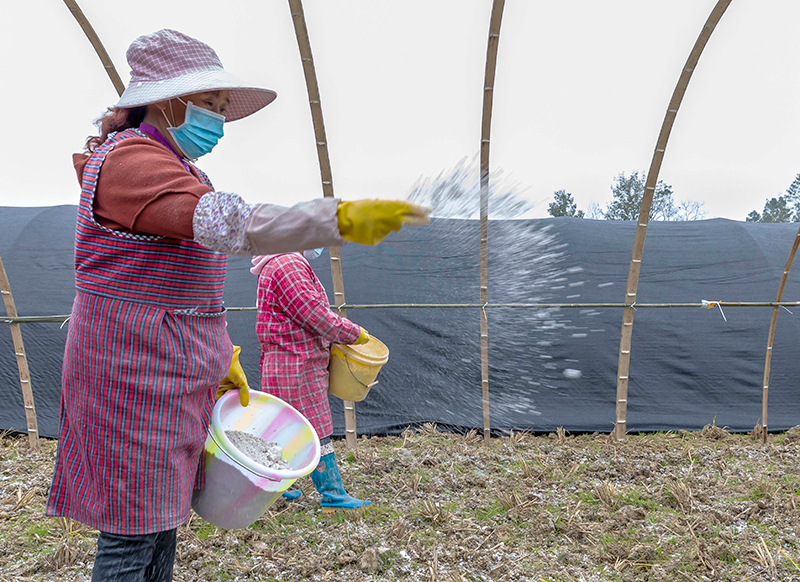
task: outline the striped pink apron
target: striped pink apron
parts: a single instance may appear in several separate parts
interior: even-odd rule
[[[96,183],[105,157],[121,140],[143,136],[136,130],[128,130],[112,136],[89,158],[83,176],[75,242],[76,292],[63,360],[60,434],[55,471],[47,509],[48,516],[66,516],[105,532],[130,535],[165,531],[176,527],[187,519],[216,389],[228,369],[232,356],[222,299],[228,256],[207,250],[194,242],[117,232],[101,227],[94,219],[92,209]],[[201,179],[213,189],[203,173]]]

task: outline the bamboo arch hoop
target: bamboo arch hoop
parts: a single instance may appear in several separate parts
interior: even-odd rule
[[[318,86],[311,47],[302,4],[302,0],[289,0],[289,4],[303,67],[312,117],[320,169],[324,197],[333,197],[332,173]],[[340,247],[329,247],[334,291],[334,303],[339,314],[346,317],[344,285],[341,261]],[[344,409],[346,444],[352,450],[357,447],[357,432],[355,402],[344,400]]]
[[[636,299],[642,257],[646,233],[653,197],[669,136],[687,87],[699,59],[710,37],[732,0],[719,0],[713,9],[700,33],[679,77],[662,124],[648,173],[635,235],[627,283],[621,335],[618,364],[616,414],[614,433],[616,440],[624,440],[626,436],[627,420],[627,405],[631,342]]]
[[[28,363],[19,322],[13,322],[9,324],[11,330],[14,350],[17,362],[26,418],[29,445],[32,450],[39,450],[39,442],[38,423],[35,406]],[[0,256],[0,289],[7,314],[11,319],[18,316],[10,286],[9,279]]]
[[[767,443],[768,421],[768,400],[769,382],[771,370],[771,360],[773,348],[775,329],[776,329],[778,313],[781,307],[779,304],[773,307],[768,336],[762,386],[762,424],[763,442]],[[780,303],[783,295],[793,261],[800,245],[800,228],[795,238],[789,255],[787,259],[779,285],[776,297],[776,303]]]
[[[490,164],[490,141],[494,86],[500,31],[505,0],[494,0],[491,13],[487,49],[483,95],[480,154],[480,300],[484,307],[488,302],[488,211]],[[488,442],[490,438],[489,377],[488,354],[488,316],[485,309],[481,309],[481,320],[480,335],[481,357],[482,399],[484,434],[484,441]]]
[[[113,63],[98,36],[78,5],[75,0],[63,0],[84,32],[86,36],[94,48],[117,92],[121,96],[125,88],[123,83]]]

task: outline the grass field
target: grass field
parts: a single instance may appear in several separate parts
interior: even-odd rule
[[[368,512],[356,515],[322,515],[310,478],[298,482],[305,495],[291,504],[281,499],[249,529],[230,531],[217,529],[195,515],[179,532],[175,581],[257,580],[416,581],[686,581],[800,580],[800,428],[770,437],[766,445],[747,435],[732,435],[711,424],[702,431],[631,436],[622,444],[600,434],[572,437],[562,432],[538,437],[520,433],[484,444],[481,436],[443,433],[429,425],[400,437],[360,438],[357,452],[346,452],[343,441],[335,444],[346,486],[355,496],[366,496],[375,503]],[[44,441],[41,452],[31,453],[21,436],[0,436],[0,581],[89,581],[96,533],[78,523],[42,516],[54,461],[55,441]]]

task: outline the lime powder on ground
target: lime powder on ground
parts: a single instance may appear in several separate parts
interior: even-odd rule
[[[283,449],[276,443],[271,442],[261,438],[242,431],[230,430],[225,432],[226,435],[233,445],[243,454],[254,461],[268,468],[284,470],[291,470],[290,464],[282,458]]]

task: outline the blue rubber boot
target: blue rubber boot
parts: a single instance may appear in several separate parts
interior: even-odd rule
[[[302,495],[302,491],[299,489],[290,489],[283,492],[282,495],[283,498],[289,501],[293,501],[299,499]]]
[[[324,513],[331,513],[337,510],[355,511],[360,510],[371,504],[371,501],[357,499],[347,494],[343,486],[334,453],[329,453],[321,458],[318,465],[311,475],[314,484],[317,490],[322,496],[321,505]]]

